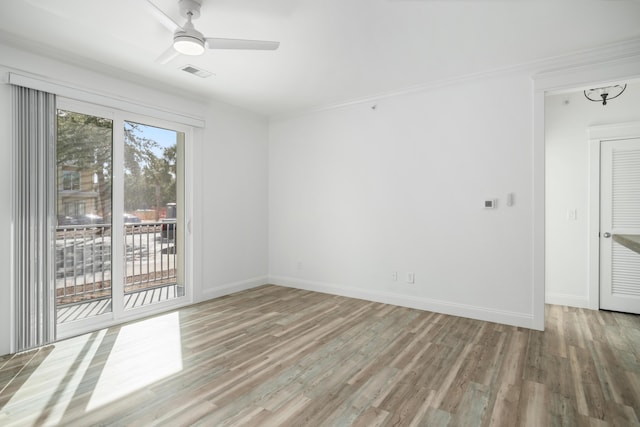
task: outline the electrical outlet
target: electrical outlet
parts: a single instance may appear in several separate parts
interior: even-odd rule
[[[576,221],[577,219],[577,209],[573,208],[575,209],[569,209],[567,212],[567,220],[572,221]]]
[[[415,283],[415,274],[412,272],[408,272],[406,277],[406,281],[408,284],[412,284]]]
[[[395,271],[391,273],[391,278],[393,281],[397,281],[398,279],[398,275],[397,271]]]

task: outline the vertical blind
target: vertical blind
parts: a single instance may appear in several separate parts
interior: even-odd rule
[[[14,190],[13,222],[14,226],[14,245],[15,347],[18,352],[53,342],[55,338],[55,239],[55,152],[56,122],[55,95],[18,86],[12,85],[13,122]]]

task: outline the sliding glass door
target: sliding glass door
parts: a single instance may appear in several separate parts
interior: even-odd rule
[[[57,124],[56,264],[56,308],[59,336],[97,328],[142,311],[145,315],[186,297],[184,274],[184,173],[185,129],[150,118],[129,119],[130,115],[90,105],[63,100],[58,103]]]
[[[58,324],[112,312],[112,222],[113,144],[113,119],[62,109],[57,109],[56,169],[57,181],[56,210],[57,214],[55,270],[56,278],[56,299]]]
[[[124,230],[125,260],[124,279],[125,309],[129,309],[184,296],[184,283],[182,279],[180,236],[183,234],[181,226],[183,222],[178,220],[178,213],[182,212],[181,199],[182,187],[182,157],[184,141],[184,133],[125,120],[124,205]]]

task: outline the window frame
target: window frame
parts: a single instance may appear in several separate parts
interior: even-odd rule
[[[67,110],[113,120],[113,146],[112,150],[113,176],[112,212],[124,212],[124,125],[126,121],[173,130],[184,134],[183,151],[183,204],[183,224],[182,243],[183,257],[182,268],[185,296],[132,309],[124,309],[123,264],[113,262],[111,274],[113,279],[112,288],[112,312],[77,321],[57,325],[57,339],[62,339],[169,310],[189,305],[194,302],[193,272],[193,239],[190,230],[193,202],[192,194],[193,184],[193,147],[194,127],[162,118],[140,114],[130,110],[124,110],[80,100],[58,96],[56,100],[56,110]],[[120,233],[112,233],[112,259],[123,259],[124,236]],[[112,230],[121,230],[124,226],[124,215],[112,215]]]

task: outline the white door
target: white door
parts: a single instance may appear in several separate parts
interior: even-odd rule
[[[600,308],[610,310],[640,314],[640,138],[633,139],[606,141],[601,143],[600,258]]]

